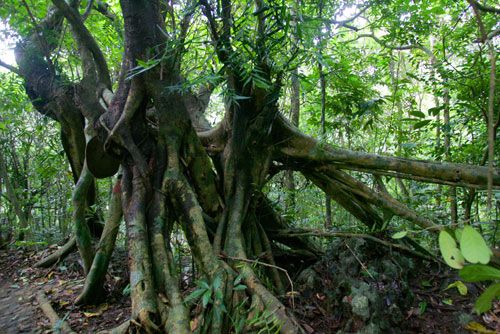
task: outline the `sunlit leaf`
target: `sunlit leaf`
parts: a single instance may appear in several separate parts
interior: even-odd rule
[[[456,281],[453,283],[449,284],[445,290],[446,290],[450,289],[454,287],[457,288],[458,292],[463,296],[467,295],[468,291],[468,289],[466,285],[462,282],[460,281]]]
[[[464,258],[468,261],[472,263],[478,263],[487,264],[490,260],[492,253],[491,249],[487,245],[485,241],[481,235],[474,229],[470,226],[465,226],[462,233],[460,241],[460,249]]]
[[[405,237],[408,233],[408,231],[399,231],[401,232],[397,232],[392,235],[391,238],[396,239],[400,239]]]
[[[461,253],[459,249],[457,248],[457,244],[454,238],[446,231],[441,231],[439,235],[439,245],[441,253],[446,263],[452,268],[459,269],[463,268],[464,264],[464,258]]]

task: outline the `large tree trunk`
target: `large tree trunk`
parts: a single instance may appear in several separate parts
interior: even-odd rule
[[[265,48],[267,9],[260,1],[256,1],[257,54],[252,65],[267,85],[248,84],[231,39],[231,4],[225,0],[216,9],[206,0],[199,3],[208,24],[217,56],[224,67],[227,89],[244,99],[228,101],[226,113],[220,124],[211,129],[202,116],[208,100],[199,101],[171,88],[182,86],[181,68],[183,32],[175,36],[165,32],[165,13],[172,9],[170,3],[157,0],[120,0],[124,21],[125,47],[121,74],[116,92],[111,92],[108,72],[101,52],[77,11],[63,0],[52,1],[69,22],[82,59],[84,78],[79,84],[63,86],[42,56],[33,58],[27,49],[18,49],[19,68],[25,78],[28,92],[38,110],[62,123],[64,146],[74,172],[76,185],[73,195],[75,240],[83,260],[86,277],[85,286],[78,299],[78,303],[91,303],[99,300],[121,217],[125,220],[128,245],[132,307],[131,321],[127,324],[133,332],[156,332],[191,333],[191,323],[208,328],[211,333],[231,332],[231,317],[238,313],[250,318],[267,312],[284,333],[297,333],[301,329],[282,303],[261,281],[266,275],[279,295],[290,289],[275,250],[287,251],[308,263],[321,254],[307,238],[282,233],[289,227],[261,192],[264,186],[278,170],[298,170],[369,228],[383,226],[378,209],[402,217],[423,228],[436,231],[442,229],[397,201],[382,189],[377,192],[342,170],[359,170],[377,175],[387,175],[457,186],[485,187],[489,170],[470,166],[387,157],[329,147],[303,134],[280,115],[277,104],[282,80],[268,63]],[[188,243],[200,279],[209,287],[210,299],[196,313],[194,322],[180,290],[171,244],[175,224],[181,227]],[[110,212],[95,257],[85,212],[93,197],[94,176],[108,177],[118,171],[119,164],[123,175],[114,186]],[[46,24],[53,30],[59,29],[62,17],[50,12]],[[188,10],[179,27],[187,30],[192,13]],[[493,187],[500,188],[500,176],[497,170],[493,176]],[[156,64],[146,69],[139,67],[141,63]],[[299,270],[299,266],[287,265],[288,270]],[[261,328],[246,328],[251,331]]]

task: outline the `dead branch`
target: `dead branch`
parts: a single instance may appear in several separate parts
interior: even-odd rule
[[[284,237],[303,237],[310,236],[314,237],[335,238],[361,238],[373,241],[391,249],[396,249],[403,252],[407,253],[419,258],[434,262],[440,262],[437,258],[431,257],[420,253],[410,248],[403,245],[399,244],[392,243],[369,234],[361,233],[339,232],[333,232],[323,231],[308,229],[294,229],[290,230],[273,231],[278,235]]]

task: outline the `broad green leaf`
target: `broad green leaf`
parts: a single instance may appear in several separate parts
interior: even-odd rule
[[[500,283],[495,283],[486,289],[476,301],[474,307],[475,311],[479,314],[483,313],[491,309],[493,300],[499,297],[500,297]]]
[[[460,229],[456,229],[455,232],[455,239],[459,241],[461,240],[461,238],[463,230],[462,228],[458,228]]]
[[[441,107],[435,107],[431,108],[428,110],[428,114],[431,115],[436,116],[439,112],[439,111],[443,109],[443,106],[439,106]]]
[[[396,233],[391,236],[394,239],[400,239],[405,237],[408,233],[408,231],[401,231]]]
[[[439,235],[439,245],[441,253],[446,263],[451,267],[455,269],[462,269],[464,264],[464,258],[461,253],[457,246],[455,239],[446,231],[441,231]]]
[[[468,282],[478,282],[488,280],[495,280],[500,279],[500,270],[496,268],[487,265],[479,264],[472,264],[474,265],[469,265],[460,270],[459,274],[461,278]]]
[[[470,226],[465,226],[463,230],[462,235],[460,241],[460,249],[464,258],[468,261],[472,263],[478,263],[487,264],[490,260],[492,253],[491,249],[487,245],[485,241],[481,235],[474,229]]]
[[[418,110],[413,110],[409,112],[410,115],[420,118],[425,118],[425,114]]]
[[[461,281],[456,281],[453,283],[449,284],[447,288],[444,290],[446,290],[450,289],[454,287],[457,288],[458,292],[463,296],[467,295],[468,291],[468,289],[466,285]]]
[[[415,130],[423,127],[427,125],[432,121],[430,120],[423,120],[418,122],[417,122],[413,125],[413,129]]]

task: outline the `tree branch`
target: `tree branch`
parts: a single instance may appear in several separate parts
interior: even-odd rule
[[[1,60],[0,61],[0,66],[1,66],[16,74],[20,76],[22,76],[22,75],[19,69],[14,66],[10,65],[6,63]]]
[[[467,0],[471,5],[477,7],[477,9],[481,10],[481,11],[493,13],[500,14],[500,8],[498,8],[491,6],[484,5],[480,3],[476,0]]]
[[[470,4],[474,13],[479,29],[480,33],[480,41],[484,43],[488,36],[480,14],[479,11],[477,2],[473,0],[467,0]]]
[[[85,21],[88,17],[90,14],[93,7],[94,1],[95,0],[89,0],[86,8],[84,13],[81,16],[82,21]]]
[[[346,26],[349,23],[353,21],[360,16],[368,9],[371,7],[371,4],[369,4],[360,9],[360,11],[351,17],[347,19],[338,21],[339,20],[329,20],[325,21],[328,23],[335,24],[342,26]],[[350,27],[352,26],[347,26]]]
[[[435,180],[456,183],[462,183],[485,187],[487,184],[488,168],[479,166],[453,163],[447,163],[392,157],[337,148],[320,143],[316,140],[303,134],[290,124],[281,116],[281,121],[275,123],[273,130],[277,131],[276,138],[285,138],[276,143],[280,153],[276,159],[286,164],[291,163],[299,166],[304,164],[311,167],[332,164],[344,169],[357,169],[362,168],[368,171],[379,172],[389,171],[399,173],[401,178],[407,175],[419,177],[424,181],[432,183],[440,183]],[[500,186],[500,172],[496,169],[493,174],[493,186]]]
[[[54,4],[61,12],[68,21],[72,27],[80,45],[88,49],[91,52],[97,68],[97,72],[100,83],[105,85],[105,87],[109,88],[111,87],[111,83],[109,71],[106,60],[103,55],[97,43],[91,33],[85,26],[79,14],[63,0],[51,0]]]
[[[422,254],[412,249],[400,244],[395,244],[379,238],[369,234],[361,233],[339,232],[321,231],[309,229],[293,229],[291,230],[286,230],[274,231],[278,236],[287,237],[305,237],[310,236],[314,237],[337,238],[361,238],[373,241],[391,249],[398,249],[398,250],[432,262],[441,262],[435,258]]]

